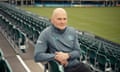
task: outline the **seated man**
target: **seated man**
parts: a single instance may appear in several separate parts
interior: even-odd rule
[[[51,22],[52,24],[48,27],[42,31],[35,46],[35,54],[34,58],[36,62],[53,61],[51,60],[55,61],[54,60],[58,62],[62,65],[64,66],[64,71],[67,72],[91,72],[89,68],[78,60],[78,59],[80,56],[80,49],[78,41],[78,37],[76,36],[78,36],[75,29],[71,27],[67,26],[67,15],[66,11],[62,8],[56,8],[53,12],[52,16],[51,17]],[[49,53],[48,53],[45,51],[49,51]]]

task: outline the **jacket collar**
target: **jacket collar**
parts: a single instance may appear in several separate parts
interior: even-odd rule
[[[53,25],[52,26],[53,31],[57,33],[62,34],[66,31],[67,27],[63,30],[61,30],[57,28]]]

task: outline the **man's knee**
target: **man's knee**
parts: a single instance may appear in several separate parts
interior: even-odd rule
[[[91,71],[89,66],[83,63],[80,63],[72,67],[65,70],[65,72],[93,72]]]
[[[77,72],[92,72],[90,68],[91,67],[86,64],[82,63],[80,63],[80,68],[79,66],[80,70]]]

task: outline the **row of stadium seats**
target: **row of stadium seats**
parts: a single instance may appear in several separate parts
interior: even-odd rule
[[[82,55],[83,55],[81,58],[83,57],[85,59],[81,59],[86,62],[93,67],[98,70],[101,69],[99,70],[105,71],[109,69],[110,70],[114,72],[119,72],[120,70],[120,57],[119,53],[120,51],[120,47],[112,45],[111,44],[104,41],[99,40],[97,39],[93,36],[88,35],[84,34],[79,34],[79,39],[80,47],[82,51]]]
[[[8,62],[5,58],[1,48],[0,49],[0,72],[12,72],[12,70]]]
[[[19,29],[14,26],[16,25],[14,25],[6,18],[2,15],[0,15],[0,20],[1,24],[0,22],[0,28],[1,30],[10,42],[13,46],[15,49],[16,47],[19,48],[21,50],[25,49],[26,47],[26,43],[27,45],[26,41],[27,43],[26,38],[26,37],[24,33],[19,30]]]
[[[41,31],[45,28],[50,25],[50,24],[49,20],[42,17],[39,17],[39,18],[34,15],[24,11],[16,8],[14,7],[6,6],[2,5],[1,8],[1,10],[5,13],[12,19],[13,19],[14,23],[15,26],[24,33],[25,33],[28,38],[34,42],[32,43],[36,43],[38,37]]]

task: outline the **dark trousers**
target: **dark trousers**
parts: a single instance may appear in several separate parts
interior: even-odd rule
[[[86,65],[82,63],[80,63],[72,67],[65,68],[65,72],[93,72],[89,69],[91,68]]]

